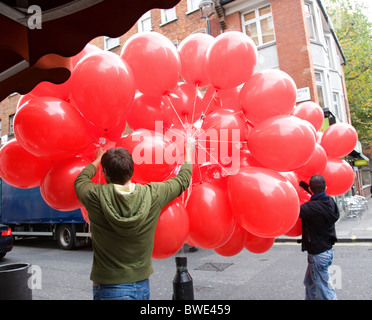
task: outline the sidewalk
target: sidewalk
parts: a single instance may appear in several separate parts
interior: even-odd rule
[[[336,223],[336,234],[339,242],[364,241],[372,241],[372,198],[367,198],[368,202],[368,208],[363,214],[358,217],[354,218],[347,218],[345,212],[341,213],[341,217]],[[296,241],[302,237],[293,237],[281,236],[275,239],[277,242]]]
[[[336,224],[336,233],[339,241],[372,241],[372,198],[367,198],[368,202],[368,208],[360,217],[352,218],[347,218],[344,214],[341,218]]]

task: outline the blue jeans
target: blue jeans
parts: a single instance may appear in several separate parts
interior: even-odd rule
[[[304,283],[306,290],[306,300],[338,300],[335,292],[331,285],[330,276],[328,271],[328,267],[332,264],[333,258],[333,248],[322,253],[313,255],[314,254],[308,254],[308,267],[305,276]]]
[[[133,283],[124,284],[116,285],[109,285],[95,284],[93,287],[93,299],[96,300],[150,300],[150,290],[149,279]]]

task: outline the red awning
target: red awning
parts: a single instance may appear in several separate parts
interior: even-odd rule
[[[172,8],[181,0],[140,0],[136,1],[118,0],[51,0],[2,0],[0,4],[0,102],[13,92],[24,94],[28,92],[41,81],[48,81],[58,84],[65,82],[69,78],[71,65],[69,57],[75,55],[82,50],[87,43],[98,36],[118,37],[128,31],[144,13],[153,8]]]

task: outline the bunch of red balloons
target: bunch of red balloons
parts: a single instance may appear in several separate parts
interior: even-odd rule
[[[52,207],[59,210],[74,210],[81,206],[76,197],[73,185],[77,175],[93,159],[96,148],[124,147],[132,153],[135,163],[133,182],[140,183],[162,181],[176,175],[183,160],[185,137],[194,137],[197,143],[191,186],[187,192],[166,206],[161,213],[155,235],[153,258],[163,259],[178,252],[185,242],[202,248],[213,249],[221,255],[229,256],[237,254],[244,248],[255,253],[262,253],[270,249],[276,237],[285,234],[292,236],[301,234],[301,225],[298,218],[300,204],[309,200],[310,195],[299,187],[299,180],[308,181],[313,174],[322,174],[327,182],[327,194],[340,195],[349,190],[354,180],[353,170],[342,158],[353,150],[358,139],[354,127],[344,123],[331,125],[324,133],[320,133],[324,115],[320,106],[312,102],[305,102],[296,106],[296,85],[289,75],[279,70],[265,70],[254,72],[257,61],[257,50],[251,38],[240,32],[226,32],[215,38],[206,34],[193,34],[184,39],[177,49],[170,40],[155,32],[144,32],[131,37],[125,44],[119,56],[89,44],[73,60],[72,78],[60,86],[44,82],[20,98],[14,124],[15,139],[6,144],[0,151],[0,175],[7,183],[20,188],[40,187],[43,198]],[[132,129],[132,133],[122,137],[126,124]],[[94,182],[105,183],[98,172]]]

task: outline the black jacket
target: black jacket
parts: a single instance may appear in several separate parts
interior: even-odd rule
[[[308,251],[309,254],[318,254],[330,249],[331,249],[334,244],[337,240],[335,228],[335,223],[339,218],[339,211],[337,205],[332,197],[330,197],[324,193],[316,194],[311,197],[310,201],[301,205],[300,213],[300,217],[302,220],[302,251]]]

